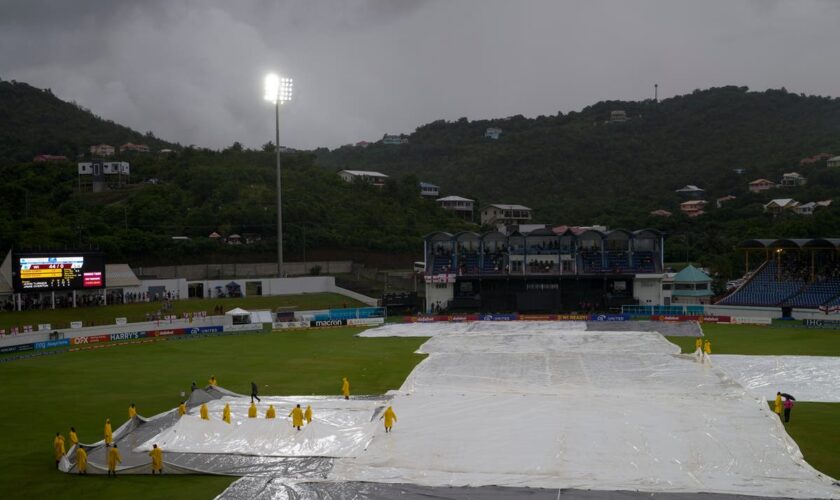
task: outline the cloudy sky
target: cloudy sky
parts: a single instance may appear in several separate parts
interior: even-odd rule
[[[792,92],[840,96],[840,1],[714,0],[241,0],[0,0],[0,78],[51,88],[60,98],[76,101],[101,116],[185,144],[222,148],[237,140],[254,148],[273,138],[272,106],[261,100],[263,74],[272,70],[294,77],[296,96],[281,114],[281,143],[298,148],[332,147],[361,140],[377,140],[384,133],[407,133],[435,119],[483,118],[568,112],[605,99],[641,99],[652,97],[654,82],[665,97],[711,86],[733,84],[758,89],[785,87]]]

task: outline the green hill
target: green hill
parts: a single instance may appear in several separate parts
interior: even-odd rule
[[[0,164],[31,161],[34,156],[41,154],[63,155],[72,160],[79,154],[87,153],[90,145],[103,143],[116,146],[129,142],[147,144],[151,149],[174,148],[172,144],[156,138],[150,133],[143,134],[95,115],[76,104],[63,101],[57,97],[48,89],[42,90],[20,82],[0,80]]]

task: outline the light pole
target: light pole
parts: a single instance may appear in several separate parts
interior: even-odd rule
[[[283,273],[283,244],[282,221],[281,186],[281,162],[279,140],[279,106],[284,103],[290,101],[292,94],[293,82],[291,78],[283,78],[279,77],[275,74],[268,74],[265,79],[265,92],[264,99],[274,103],[275,107],[275,138],[277,189],[277,214],[278,264],[278,275],[282,277]]]

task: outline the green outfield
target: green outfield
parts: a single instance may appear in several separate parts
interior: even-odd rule
[[[203,385],[213,373],[221,386],[240,392],[249,391],[250,380],[257,381],[263,394],[339,394],[343,375],[350,379],[354,394],[380,394],[399,387],[412,369],[424,357],[413,352],[427,339],[413,338],[356,338],[359,328],[337,328],[218,337],[123,346],[113,348],[62,354],[0,364],[0,379],[3,383],[3,402],[0,406],[0,420],[4,431],[0,461],[0,498],[60,498],[111,499],[136,498],[209,499],[223,491],[234,478],[210,476],[124,476],[114,479],[98,476],[80,477],[55,471],[52,453],[52,440],[56,431],[61,431],[66,437],[70,426],[75,426],[83,443],[101,440],[104,419],[109,416],[117,426],[127,419],[127,406],[134,402],[142,415],[151,415],[176,407],[194,379]]]
[[[710,340],[713,354],[778,355],[840,356],[840,333],[836,330],[796,328],[783,328],[742,325],[703,324],[704,336]],[[819,403],[797,402],[792,413],[792,420],[785,426],[789,434],[795,439],[807,461],[817,469],[835,478],[840,478],[840,429],[837,425],[840,420],[840,403]],[[684,353],[695,352],[695,337],[666,337],[680,347]]]
[[[36,328],[38,324],[48,323],[54,328],[67,328],[72,321],[84,321],[87,327],[92,323],[97,325],[114,324],[115,318],[124,317],[130,322],[146,321],[146,313],[153,313],[161,309],[162,302],[151,302],[121,305],[103,306],[81,308],[51,309],[16,312],[0,312],[0,328],[9,331],[11,327],[27,325],[31,325]],[[183,313],[205,311],[211,314],[216,306],[222,306],[226,311],[238,307],[245,309],[274,309],[280,307],[287,307],[296,310],[306,310],[366,306],[363,303],[342,295],[331,293],[312,293],[312,294],[213,299],[193,299],[173,301],[173,309],[171,313],[179,316]]]

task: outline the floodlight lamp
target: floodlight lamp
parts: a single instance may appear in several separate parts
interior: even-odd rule
[[[280,87],[280,78],[275,74],[268,74],[265,79],[265,92],[264,99],[271,102],[275,102],[278,100],[278,96]]]

